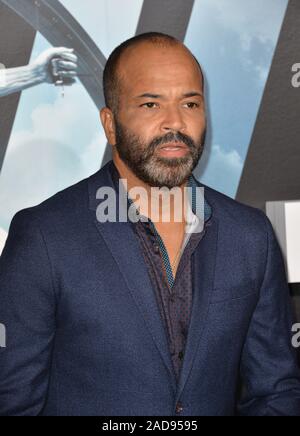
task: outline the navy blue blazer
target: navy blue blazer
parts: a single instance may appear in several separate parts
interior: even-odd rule
[[[205,196],[213,211],[210,224],[195,253],[194,272],[194,297],[191,321],[180,380],[176,385],[167,339],[140,247],[130,223],[99,223],[96,218],[97,190],[103,186],[113,187],[109,169],[110,163],[89,178],[57,194],[40,205],[17,213],[12,221],[7,242],[0,260],[0,322],[6,326],[7,347],[0,349],[0,415],[32,415],[165,416],[180,415],[186,416],[263,415],[300,415],[300,380],[295,351],[291,345],[291,330],[293,322],[283,260],[269,220],[261,211],[241,204],[205,186]],[[240,377],[245,385],[245,396],[238,402],[238,387]]]

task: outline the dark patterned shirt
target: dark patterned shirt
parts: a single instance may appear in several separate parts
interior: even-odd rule
[[[177,381],[178,381],[182,364],[188,332],[191,315],[193,291],[193,254],[203,235],[203,232],[193,233],[186,234],[181,251],[181,254],[175,278],[173,274],[167,250],[164,243],[152,221],[149,218],[147,221],[139,220],[135,223],[132,223],[135,233],[141,245],[142,251],[154,291],[161,316],[167,333],[172,361]],[[188,186],[191,187],[192,194],[191,207],[194,214],[196,213],[196,190],[194,189],[197,185],[193,175],[191,175],[188,182]],[[117,193],[119,189],[119,180],[120,176],[116,166],[112,163],[111,168],[111,172]],[[204,221],[207,221],[211,215],[211,210],[204,198]],[[128,207],[132,206],[132,201],[128,196]]]

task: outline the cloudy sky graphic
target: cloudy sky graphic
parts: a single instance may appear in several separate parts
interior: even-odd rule
[[[202,64],[207,82],[207,105],[210,122],[206,150],[196,172],[198,178],[204,183],[234,198],[237,189],[269,70],[287,5],[287,0],[211,0],[196,0],[185,42]],[[12,134],[0,178],[0,229],[7,231],[12,217],[18,210],[35,205],[62,189],[96,172],[100,167],[106,143],[105,136],[101,126],[97,109],[80,82],[66,90],[64,99],[59,89],[49,85],[43,85],[23,92]],[[142,0],[130,0],[130,9],[124,0],[66,0],[62,2],[80,23],[107,57],[116,45],[134,35],[142,5]],[[48,47],[48,42],[38,33],[35,43],[32,58]]]

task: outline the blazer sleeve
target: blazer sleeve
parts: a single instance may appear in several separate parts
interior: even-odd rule
[[[263,213],[263,218],[266,224],[267,232],[267,256],[264,276],[260,291],[260,297],[252,318],[244,348],[241,363],[241,375],[247,392],[238,407],[238,414],[248,416],[300,416],[300,375],[297,360],[296,350],[292,347],[292,332],[293,318],[290,295],[288,286],[283,258],[271,224],[268,218]]]
[[[31,208],[18,213],[12,221],[6,245],[0,259],[0,322],[6,331],[6,348],[0,348],[0,416],[35,416],[40,414],[44,407],[48,385],[53,341],[55,333],[55,297],[47,248],[37,221],[33,216]]]

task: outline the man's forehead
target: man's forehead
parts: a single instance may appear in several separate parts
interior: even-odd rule
[[[137,46],[128,48],[123,54],[118,65],[118,91],[119,97],[132,100],[136,100],[139,95],[147,94],[159,95],[164,99],[183,99],[185,94],[194,92],[203,93],[203,77],[200,69],[192,55],[184,45],[179,44],[163,47],[148,43],[146,44],[142,43]]]
[[[186,52],[176,53],[169,51],[164,57],[163,50],[159,53],[153,50],[148,57],[146,52],[137,52],[130,58],[124,57],[122,62],[119,65],[119,78],[126,91],[134,90],[135,93],[141,93],[148,92],[150,88],[155,93],[160,94],[163,89],[168,89],[185,88],[187,92],[198,88],[200,91],[202,88],[202,76],[199,68],[196,62],[190,53]]]
[[[132,70],[143,70],[145,71],[148,65],[156,66],[161,66],[168,65],[170,62],[186,68],[192,68],[197,66],[196,62],[189,50],[182,44],[163,46],[157,44],[141,43],[133,47],[129,47],[123,54],[120,59],[119,66],[121,71]]]

